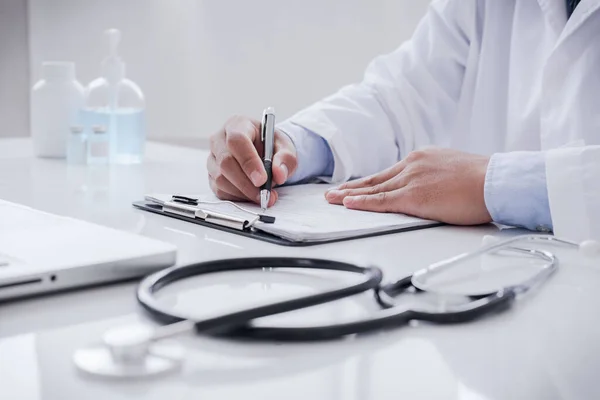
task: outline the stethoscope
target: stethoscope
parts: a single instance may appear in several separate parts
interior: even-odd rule
[[[80,370],[97,376],[127,378],[154,376],[178,369],[182,364],[185,352],[179,345],[168,340],[176,336],[192,333],[236,339],[266,340],[282,342],[328,340],[403,326],[415,320],[439,324],[460,323],[478,319],[486,315],[506,309],[520,296],[547,280],[558,269],[558,260],[555,255],[545,250],[516,247],[514,243],[542,241],[576,247],[585,258],[600,256],[600,243],[591,240],[579,243],[546,235],[522,235],[499,241],[492,237],[486,237],[481,248],[433,264],[395,282],[383,284],[383,273],[378,267],[363,267],[338,261],[301,258],[248,258],[212,261],[169,268],[150,275],[141,281],[137,290],[137,301],[158,322],[166,325],[156,328],[138,325],[110,329],[104,336],[101,344],[77,350],[74,355],[74,363]],[[291,269],[340,271],[359,275],[360,281],[347,286],[200,320],[194,320],[174,312],[156,299],[156,293],[170,284],[191,277],[226,271],[244,271],[282,268]],[[534,258],[543,262],[537,272],[522,282],[487,291],[474,292],[464,296],[470,301],[460,304],[445,304],[443,308],[434,311],[398,305],[397,298],[406,293],[429,293],[444,297],[448,292],[435,288],[434,278],[440,273],[476,257],[500,252],[509,252]],[[347,322],[306,327],[258,326],[252,323],[257,319],[336,301],[372,290],[381,309],[370,318]]]

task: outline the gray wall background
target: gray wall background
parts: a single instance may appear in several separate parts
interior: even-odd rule
[[[263,107],[275,106],[279,121],[346,84],[360,80],[367,64],[375,55],[393,50],[409,37],[426,10],[430,0],[305,0],[301,1],[253,0],[0,0],[0,137],[28,135],[29,89],[39,77],[41,62],[46,60],[75,61],[79,81],[85,85],[100,74],[100,62],[108,51],[101,32],[110,27],[121,28],[123,35],[121,54],[127,64],[127,75],[139,84],[146,95],[149,137],[156,139],[185,138],[206,138],[221,126],[229,114],[242,114],[260,117]]]
[[[0,0],[0,137],[24,136],[29,134],[29,123],[28,119],[30,74],[29,69],[27,8],[27,0]]]

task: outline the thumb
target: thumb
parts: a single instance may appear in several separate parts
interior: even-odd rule
[[[284,184],[287,180],[295,171],[297,167],[297,157],[291,150],[284,148],[276,152],[273,159],[272,169],[274,182],[278,185]]]

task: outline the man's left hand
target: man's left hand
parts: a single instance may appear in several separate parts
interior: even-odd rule
[[[326,199],[333,204],[341,204],[350,209],[381,212],[400,213],[457,225],[475,225],[491,222],[492,219],[485,204],[484,195],[484,186],[489,157],[471,154],[449,149],[430,148],[410,153],[406,158],[388,169],[374,175],[346,183],[326,193]]]

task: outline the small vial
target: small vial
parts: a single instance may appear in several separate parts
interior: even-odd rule
[[[82,126],[74,126],[70,128],[70,132],[67,143],[67,159],[68,163],[73,164],[87,164],[88,150],[87,136]]]
[[[92,131],[88,143],[88,164],[107,164],[109,161],[109,136],[106,127],[101,125],[97,125],[92,127]]]

